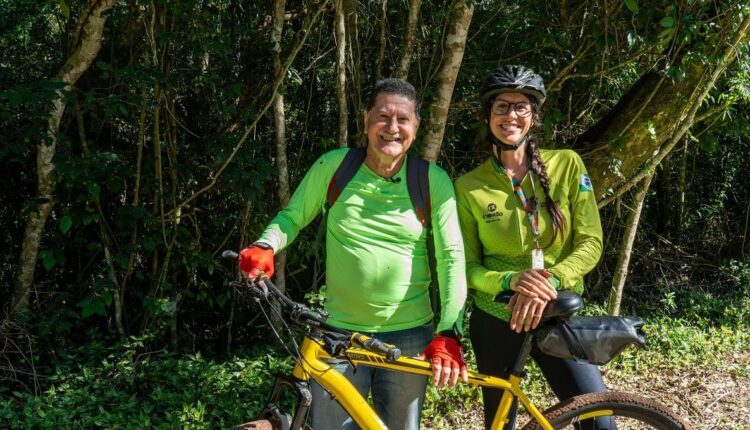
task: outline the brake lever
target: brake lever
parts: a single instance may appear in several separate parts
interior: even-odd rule
[[[246,279],[246,286],[248,287],[250,294],[256,301],[260,301],[260,299],[267,299],[269,295],[269,291],[266,285],[260,279],[254,280]]]

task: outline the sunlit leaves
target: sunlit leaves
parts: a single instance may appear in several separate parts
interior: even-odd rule
[[[66,20],[70,20],[70,7],[66,1],[64,0],[59,0],[59,5],[62,12]]]

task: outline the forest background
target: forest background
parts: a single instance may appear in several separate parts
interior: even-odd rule
[[[605,255],[587,280],[587,313],[634,313],[648,318],[652,350],[623,355],[605,369],[611,385],[648,393],[670,404],[701,428],[750,428],[750,352],[750,173],[750,9],[741,1],[664,0],[498,1],[406,0],[179,0],[0,0],[0,160],[5,177],[0,186],[0,380],[0,422],[3,428],[217,428],[249,420],[261,407],[275,371],[289,366],[255,307],[227,283],[237,275],[233,265],[219,260],[219,252],[251,243],[288,197],[314,160],[329,149],[362,144],[362,114],[369,89],[379,77],[405,77],[417,87],[423,111],[416,151],[445,168],[454,179],[485,158],[476,122],[477,92],[485,76],[500,64],[523,64],[543,75],[550,95],[543,109],[544,147],[576,149],[586,162],[598,195],[605,232]],[[314,222],[280,258],[277,281],[295,300],[324,300],[321,241]],[[463,387],[451,392],[430,391],[424,426],[439,428],[473,428],[478,421],[478,391]],[[537,401],[550,402],[549,392],[534,372],[529,388]]]

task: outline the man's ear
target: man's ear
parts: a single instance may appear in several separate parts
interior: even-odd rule
[[[369,112],[367,110],[363,110],[363,119],[365,134],[368,127],[368,114]]]

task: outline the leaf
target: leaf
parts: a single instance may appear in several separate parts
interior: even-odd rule
[[[177,302],[175,301],[166,301],[161,304],[161,310],[168,314],[169,315],[174,315],[177,309]]]
[[[11,90],[6,93],[8,101],[10,102],[11,107],[16,107],[21,105],[26,99],[26,94],[21,90]]]
[[[100,187],[98,183],[91,182],[87,184],[87,189],[90,195],[96,199],[98,199],[100,191]]]
[[[674,18],[670,16],[666,16],[660,21],[660,25],[664,28],[670,28],[674,27]]]
[[[657,37],[659,44],[664,45],[669,42],[672,38],[675,32],[675,28],[668,28],[659,33]]]
[[[62,12],[65,17],[66,20],[70,20],[70,8],[66,1],[64,0],[59,0],[59,5]]]
[[[62,233],[65,234],[69,231],[72,226],[73,222],[73,218],[69,215],[65,215],[60,221],[59,228]]]
[[[82,308],[82,317],[88,317],[92,315],[99,315],[106,316],[106,311],[104,305],[100,302],[91,302],[89,301],[84,304]]]
[[[633,33],[628,33],[627,36],[627,42],[629,47],[630,47],[634,46],[637,41],[637,35]]]
[[[636,0],[625,0],[626,7],[632,12],[634,13],[638,12],[638,5]]]
[[[53,250],[45,250],[40,253],[40,257],[43,265],[47,271],[51,270],[55,266],[56,262],[55,256]]]

